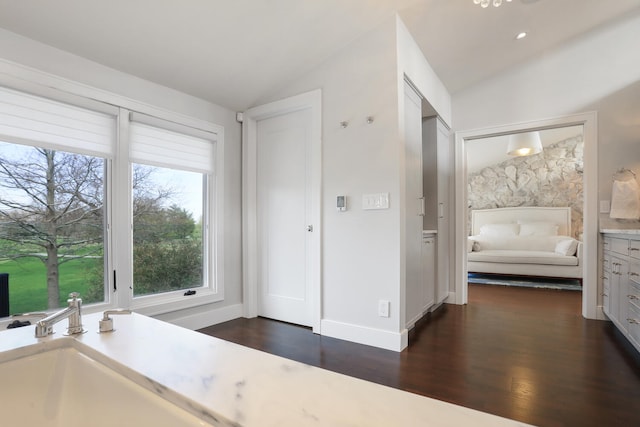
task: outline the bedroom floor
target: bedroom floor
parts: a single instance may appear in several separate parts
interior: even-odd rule
[[[470,284],[468,306],[446,305],[417,325],[410,335],[410,345],[404,352],[397,353],[313,334],[309,329],[266,319],[239,319],[202,329],[200,332],[278,355],[352,376],[540,426],[621,426],[640,425],[640,411],[636,410],[640,397],[640,358],[610,322],[583,319],[580,313],[581,292]]]

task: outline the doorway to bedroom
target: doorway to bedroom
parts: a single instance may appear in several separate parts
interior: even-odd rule
[[[569,208],[573,214],[566,238],[582,243],[582,315],[588,318],[600,318],[601,311],[598,306],[597,285],[597,117],[595,113],[582,113],[558,118],[495,127],[472,131],[461,131],[456,133],[456,232],[457,240],[456,263],[459,267],[456,272],[456,303],[463,304],[468,303],[468,289],[467,252],[463,247],[469,248],[468,238],[471,234],[471,211],[478,206],[491,209],[503,206],[508,194],[512,195],[511,206],[552,206]],[[542,155],[511,159],[507,154],[508,135],[540,131],[541,140],[545,140]],[[478,159],[486,159],[491,152],[504,158],[477,167],[468,164]],[[484,195],[476,196],[474,191],[476,187],[485,189]],[[477,154],[472,151],[474,143],[478,145],[481,153]],[[551,137],[544,134],[551,129]],[[513,275],[514,271],[500,272]],[[492,144],[496,150],[487,150]],[[546,277],[556,277],[549,273]],[[502,144],[503,149],[497,149]]]
[[[467,173],[467,195],[470,239],[473,243],[468,254],[468,283],[479,285],[555,289],[581,292],[582,286],[577,243],[582,241],[584,199],[583,195],[584,143],[582,124],[530,132],[510,134],[472,140],[465,143]],[[526,144],[532,142],[540,146],[532,154],[518,155],[511,146],[515,143]],[[549,209],[535,209],[538,207],[561,207],[566,209],[552,214]],[[562,248],[571,238],[570,253]],[[500,231],[506,236],[495,235]],[[504,227],[499,221],[505,221]]]

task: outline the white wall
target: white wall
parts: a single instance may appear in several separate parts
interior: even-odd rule
[[[404,148],[399,128],[399,101],[403,95],[402,75],[398,75],[398,24],[394,15],[377,29],[357,39],[308,74],[260,102],[264,103],[320,88],[322,92],[322,184],[323,188],[322,285],[322,334],[399,351],[407,343],[400,309],[402,272],[401,206],[404,201],[401,192],[402,167]],[[362,194],[390,192],[390,208],[386,210],[362,210]],[[390,318],[378,317],[378,300],[391,301]],[[338,212],[335,207],[336,195],[347,195],[348,207],[347,212]],[[418,58],[422,53],[409,54],[412,45],[406,48],[407,57]],[[367,125],[366,116],[373,116],[374,122]],[[424,93],[430,93],[431,87],[423,84]],[[347,120],[349,124],[344,130],[339,124]]]
[[[611,177],[616,168],[625,167],[632,169],[640,176],[640,59],[638,44],[640,37],[640,16],[636,14],[625,19],[531,60],[518,67],[499,74],[495,77],[453,95],[454,130],[468,130],[549,118],[590,111],[598,111],[599,176],[599,200],[609,200],[611,192]]]
[[[451,97],[444,85],[431,67],[418,45],[401,19],[397,16],[397,60],[398,74],[401,80],[403,75],[406,75],[413,84],[433,108],[441,119],[447,126],[451,127],[452,123]],[[403,94],[402,89],[398,93]],[[402,113],[400,117],[404,117]]]
[[[224,274],[225,300],[219,303],[166,314],[158,317],[192,328],[202,327],[241,315],[241,205],[241,181],[240,126],[235,120],[235,113],[217,105],[118,71],[4,30],[0,28],[0,80],[7,81],[20,79],[37,81],[64,91],[124,106],[140,106],[160,112],[165,111],[204,121],[224,127],[225,152],[224,167],[225,198],[224,227],[225,241]]]

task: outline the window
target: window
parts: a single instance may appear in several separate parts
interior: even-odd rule
[[[0,273],[9,273],[9,313],[2,312],[3,305],[0,300],[0,318],[15,313],[51,310],[64,305],[70,291],[80,292],[86,311],[111,306],[134,309],[150,315],[222,299],[222,293],[216,286],[218,274],[217,227],[216,134],[88,100],[66,96],[85,108],[0,87]]]
[[[115,117],[18,92],[0,88],[0,273],[7,273],[9,280],[9,313],[1,313],[0,317],[15,313],[53,309],[65,304],[69,292],[80,291],[87,303],[104,302],[106,294],[105,260],[106,244],[106,212],[105,205],[107,162],[114,144]]]
[[[187,290],[194,292],[214,289],[212,256],[213,250],[209,236],[209,201],[213,199],[214,162],[215,146],[212,140],[201,137],[214,137],[205,133],[194,136],[195,131],[191,129],[178,132],[175,125],[134,113],[130,126],[131,180],[133,227],[133,292],[135,297]]]
[[[204,263],[203,226],[203,199],[206,176],[199,173],[137,164],[133,164],[133,285],[134,297],[176,290],[199,288],[204,286]]]

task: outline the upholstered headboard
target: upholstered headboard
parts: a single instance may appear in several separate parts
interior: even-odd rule
[[[522,221],[541,222],[552,222],[558,225],[558,235],[564,235],[571,236],[571,207],[508,207],[504,208],[472,210],[471,227],[471,235],[478,235],[480,232],[480,227],[485,224],[493,224],[516,223],[520,220]]]

